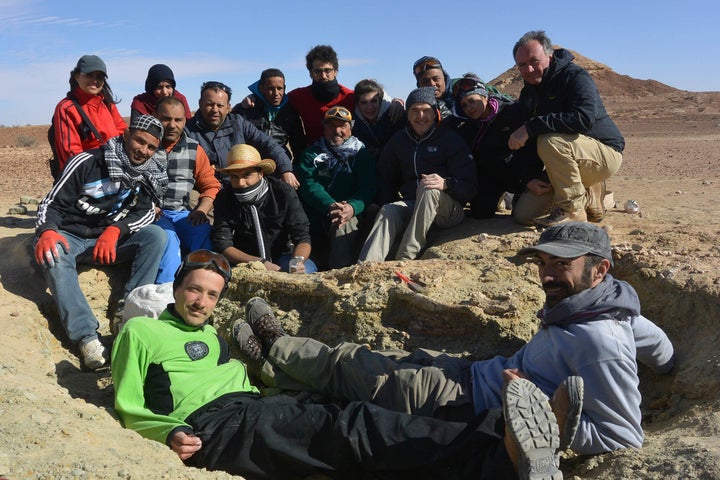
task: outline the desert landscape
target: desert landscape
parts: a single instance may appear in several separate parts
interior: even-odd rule
[[[566,478],[609,479],[720,479],[720,214],[720,92],[691,92],[678,90],[651,80],[636,80],[579,55],[576,60],[594,76],[610,113],[626,138],[623,168],[607,183],[616,203],[602,223],[612,237],[615,260],[614,275],[631,283],[640,295],[644,315],[663,327],[675,345],[679,363],[670,375],[658,376],[641,367],[645,435],[645,447],[590,457],[564,454],[561,465]],[[32,256],[36,204],[52,186],[46,160],[50,155],[45,126],[0,127],[0,312],[3,352],[0,364],[0,479],[222,479],[239,477],[185,467],[170,449],[122,428],[113,413],[113,389],[109,370],[85,371],[58,323],[51,298]],[[331,344],[342,339],[364,343],[373,348],[431,348],[475,358],[511,353],[537,330],[536,312],[544,298],[533,266],[521,263],[514,253],[537,238],[536,230],[514,225],[505,211],[492,220],[467,220],[456,230],[435,233],[422,260],[357,266],[299,278],[257,269],[255,264],[236,268],[230,289],[213,320],[223,334],[251,295],[265,296],[278,310],[286,329],[293,334],[313,336]],[[119,269],[83,269],[79,274],[84,290],[98,316],[108,345],[112,340],[108,316],[121,289]],[[513,69],[491,82],[508,93],[518,94],[521,82]],[[427,286],[421,294],[411,291],[394,276],[398,270]],[[641,206],[638,214],[625,213],[622,205],[631,198]]]

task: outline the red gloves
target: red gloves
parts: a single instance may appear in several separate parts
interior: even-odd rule
[[[60,243],[64,248],[66,254],[69,252],[70,248],[66,238],[54,230],[46,230],[41,234],[35,247],[35,258],[37,263],[42,266],[45,262],[50,267],[54,266],[55,262],[59,259],[59,252],[57,248],[57,244]]]
[[[115,226],[108,226],[98,238],[95,244],[93,252],[93,259],[96,263],[103,264],[109,264],[115,261],[116,257],[116,250],[117,242],[121,233],[119,227]]]

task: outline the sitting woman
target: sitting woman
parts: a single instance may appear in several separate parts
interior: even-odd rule
[[[508,137],[520,124],[516,102],[486,84],[473,74],[467,74],[453,84],[454,110],[453,114],[458,122],[458,131],[470,146],[477,165],[479,193],[470,201],[471,215],[475,218],[491,218],[497,211],[499,202],[506,192],[515,195],[515,202],[528,181],[537,177],[543,171],[542,163],[534,159],[523,159],[508,148]]]
[[[167,65],[161,64],[156,64],[149,69],[147,77],[145,81],[145,92],[134,97],[131,106],[131,114],[132,118],[142,114],[153,115],[157,102],[160,98],[174,96],[184,104],[186,119],[192,118],[192,112],[188,104],[185,96],[175,89],[176,83],[173,72]]]
[[[55,129],[54,136],[54,150],[58,164],[58,171],[53,173],[56,178],[62,171],[69,158],[80,153],[103,145],[110,139],[123,133],[128,126],[120,115],[116,106],[116,100],[107,81],[107,69],[105,63],[96,55],[83,55],[70,73],[70,89],[65,98],[58,103],[55,109],[52,122]]]

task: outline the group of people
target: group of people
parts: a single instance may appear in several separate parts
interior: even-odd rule
[[[251,93],[233,107],[231,87],[219,81],[204,82],[195,114],[177,88],[172,69],[160,63],[149,68],[144,92],[133,99],[129,126],[119,115],[103,61],[95,55],[83,55],[70,75],[70,92],[56,107],[53,122],[58,173],[52,188],[38,208],[35,252],[69,338],[78,346],[85,366],[95,370],[108,363],[108,350],[98,334],[98,322],[81,291],[76,272],[78,262],[105,265],[130,262],[129,277],[114,314],[121,317],[128,292],[143,285],[173,283],[174,304],[161,317],[161,323],[130,321],[116,340],[112,363],[121,420],[145,435],[166,442],[186,461],[240,473],[273,475],[293,469],[340,471],[360,460],[369,470],[422,469],[433,464],[453,471],[455,457],[480,450],[474,472],[489,472],[489,463],[507,464],[509,473],[549,466],[549,475],[526,478],[557,478],[555,425],[545,413],[542,397],[560,391],[561,410],[577,410],[582,402],[582,377],[593,382],[582,415],[575,411],[569,430],[561,417],[562,442],[585,454],[639,445],[642,440],[634,354],[666,371],[673,351],[665,336],[641,316],[632,288],[606,274],[612,261],[607,236],[589,223],[603,220],[605,180],[620,168],[624,139],[604,108],[594,82],[565,49],[555,49],[542,30],[523,34],[512,53],[525,84],[517,100],[503,94],[471,73],[453,80],[436,57],[422,57],[412,65],[417,86],[404,101],[389,96],[375,80],[361,80],[353,91],[337,82],[338,57],[330,45],[315,46],[305,57],[312,84],[287,92],[283,72],[267,68],[249,88]],[[287,384],[325,392],[347,407],[306,407],[257,397],[241,363],[227,361],[226,351],[207,320],[228,282],[231,268],[242,262],[261,262],[269,270],[303,274],[362,262],[417,258],[426,246],[429,229],[456,227],[468,214],[479,219],[493,216],[503,195],[513,193],[512,217],[521,224],[535,224],[560,238],[541,244],[582,243],[570,250],[535,248],[547,300],[541,333],[513,358],[451,366],[458,378],[446,378],[409,357],[396,364],[350,344],[331,349],[308,340],[294,345],[260,302],[261,318],[237,326],[236,338],[264,381],[285,388],[281,380],[293,372],[314,370],[309,365],[287,370],[275,357],[300,362],[297,351],[308,350],[301,358],[327,358],[315,370],[317,377],[293,379]],[[586,364],[588,345],[568,345],[576,357],[544,358],[556,327],[597,343],[623,341],[620,347],[596,352],[622,364],[619,375]],[[254,415],[268,419],[260,434],[282,439],[299,433],[311,443],[318,436],[334,448],[318,453],[307,445],[287,446],[288,464],[284,466],[250,443],[241,448],[234,441],[260,426]],[[171,386],[175,369],[187,368],[173,351],[180,344],[203,377],[182,386],[180,394],[199,397],[186,401],[169,392],[135,405],[149,382]],[[517,410],[520,392],[539,405],[503,435],[502,414],[487,413],[504,406],[506,416]],[[379,423],[389,421],[399,429],[415,424],[423,432],[442,431],[440,443],[423,444],[415,430],[390,439]],[[379,433],[362,448],[348,440],[370,425],[347,422],[360,414]],[[312,434],[301,431],[316,420],[287,430],[278,423],[289,414],[304,418],[323,418]],[[137,364],[146,337],[176,340],[141,358],[163,369]],[[232,431],[219,416],[225,411],[250,421]],[[428,449],[427,455],[395,454],[398,443]],[[528,443],[518,427],[548,438]],[[418,397],[414,392],[430,379],[440,383]],[[452,415],[451,425],[429,417]],[[589,322],[586,310],[604,320]],[[353,368],[348,358],[369,363]],[[409,396],[422,405],[409,406]]]

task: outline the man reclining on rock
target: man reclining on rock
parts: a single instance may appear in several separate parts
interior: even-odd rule
[[[297,338],[286,335],[270,308],[259,298],[252,299],[247,306],[248,325],[240,320],[235,322],[233,330],[246,360],[266,385],[282,389],[323,393],[340,402],[358,400],[369,401],[385,408],[419,415],[468,420],[476,414],[501,405],[503,384],[508,378],[526,377],[550,397],[561,428],[561,448],[569,447],[580,454],[596,454],[629,447],[641,447],[644,437],[641,425],[640,395],[636,358],[658,373],[667,373],[674,367],[673,347],[664,332],[641,314],[638,296],[630,285],[614,278],[608,272],[613,263],[609,236],[603,229],[584,222],[568,222],[545,229],[536,245],[521,249],[519,255],[534,257],[547,300],[539,314],[541,327],[538,333],[514,355],[473,362],[441,354],[433,355],[420,351],[402,358],[394,358],[355,344],[342,343],[333,349],[310,338]]]
[[[368,402],[354,401],[341,408],[334,404],[300,403],[288,395],[262,397],[249,382],[245,364],[230,358],[228,346],[208,320],[231,278],[230,265],[222,255],[206,250],[190,252],[178,269],[173,285],[174,302],[156,319],[141,316],[129,320],[118,335],[113,346],[112,375],[115,391],[115,410],[124,425],[147,437],[167,444],[185,463],[210,470],[222,470],[252,478],[300,478],[319,471],[337,478],[364,478],[363,472],[382,472],[382,478],[503,478],[562,479],[556,450],[559,443],[558,426],[546,396],[528,379],[508,379],[497,407],[469,418],[467,422],[442,420],[385,409]],[[254,326],[266,328],[258,333],[267,340],[265,333],[282,331],[266,304],[256,301],[251,305],[248,319]]]

